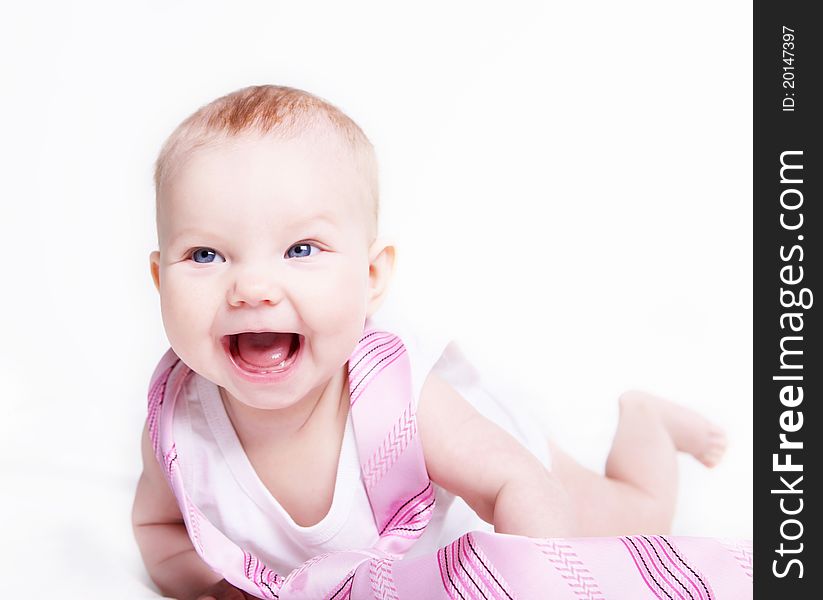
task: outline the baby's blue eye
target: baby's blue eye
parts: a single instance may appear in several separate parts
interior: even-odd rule
[[[220,263],[224,261],[223,257],[211,248],[202,247],[194,249],[191,253],[191,258],[195,263],[206,264],[214,262]]]
[[[310,243],[298,243],[289,248],[286,254],[287,258],[296,258],[307,257],[313,255],[320,249]]]

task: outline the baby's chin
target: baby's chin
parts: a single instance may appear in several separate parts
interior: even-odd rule
[[[239,389],[235,386],[230,386],[226,387],[218,385],[224,404],[229,404],[234,407],[241,407],[249,409],[268,411],[273,411],[287,409],[298,403],[299,398],[294,395],[284,393],[270,390],[249,390]]]
[[[312,395],[312,384],[307,381],[307,375],[304,371],[308,368],[309,364],[305,364],[296,372],[290,373],[289,377],[282,381],[266,382],[250,381],[238,376],[235,372],[227,373],[222,373],[215,378],[210,380],[217,384],[225,403],[230,401],[233,406],[266,411],[274,411],[288,409],[296,405],[308,395]],[[324,387],[319,385],[317,392]]]

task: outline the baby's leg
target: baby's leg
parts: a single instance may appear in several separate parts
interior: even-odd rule
[[[553,444],[551,449],[553,470],[569,490],[577,510],[579,535],[611,535],[649,533],[663,534],[670,530],[677,492],[677,451],[688,452],[709,467],[718,463],[725,449],[725,436],[720,429],[692,410],[642,392],[628,392],[620,397],[620,418],[614,441],[606,465],[605,477],[584,468]]]

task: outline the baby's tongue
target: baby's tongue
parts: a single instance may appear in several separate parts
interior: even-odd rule
[[[241,358],[248,363],[260,367],[275,367],[285,360],[288,356],[293,334],[287,333],[280,333],[266,332],[264,333],[241,333],[237,335],[237,351]]]

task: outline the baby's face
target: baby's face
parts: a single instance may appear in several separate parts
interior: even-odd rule
[[[163,321],[172,348],[191,369],[227,390],[235,399],[258,408],[284,408],[317,391],[344,365],[373,309],[370,302],[371,218],[364,179],[338,141],[307,136],[292,140],[245,136],[194,151],[160,188],[158,211],[159,253],[152,253],[152,267],[159,284]]]

